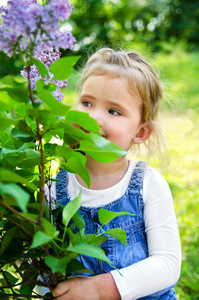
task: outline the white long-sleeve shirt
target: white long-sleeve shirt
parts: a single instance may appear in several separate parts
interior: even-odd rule
[[[172,196],[168,185],[164,178],[153,168],[148,167],[145,171],[143,182],[144,219],[148,245],[148,250],[149,256],[145,259],[120,270],[120,274],[117,270],[111,271],[113,277],[120,294],[122,300],[131,300],[140,298],[146,296],[170,286],[177,282],[180,274],[181,260],[181,250],[179,233],[174,209]],[[82,187],[77,181],[75,175],[69,173],[68,190],[71,199],[74,199],[82,188],[82,206],[99,207],[115,200],[122,196],[127,189],[132,172],[135,166],[135,161],[130,160],[129,167],[124,177],[115,185],[107,189],[101,190],[92,190]],[[55,182],[51,182],[50,196],[47,184],[45,188],[45,194],[47,199],[51,198],[56,199],[56,195]]]

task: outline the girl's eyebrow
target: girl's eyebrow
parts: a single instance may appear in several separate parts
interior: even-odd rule
[[[122,111],[123,113],[127,113],[129,110],[123,105],[119,103],[118,102],[118,101],[107,100],[107,102],[108,102],[110,106],[117,108],[117,109]]]
[[[95,100],[95,97],[91,95],[87,94],[80,94],[80,98],[79,96],[80,99],[85,97],[86,98],[93,100]]]

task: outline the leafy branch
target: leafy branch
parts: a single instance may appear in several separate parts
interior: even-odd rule
[[[4,12],[4,17],[0,26],[0,30],[6,46],[3,50],[10,54],[19,55],[26,66],[22,73],[27,82],[19,78],[8,75],[1,79],[0,94],[0,203],[1,208],[0,217],[0,262],[1,266],[0,281],[0,298],[10,298],[14,299],[31,298],[52,299],[52,296],[32,295],[34,286],[44,286],[52,289],[61,281],[65,280],[73,274],[89,272],[78,260],[78,255],[88,255],[112,265],[105,253],[100,247],[109,236],[119,239],[125,245],[125,234],[119,229],[104,231],[102,226],[119,215],[115,214],[110,216],[110,212],[103,211],[104,219],[98,215],[101,223],[101,232],[92,235],[84,233],[85,223],[83,217],[79,212],[81,204],[81,195],[62,208],[54,209],[57,203],[50,203],[50,209],[45,206],[44,190],[45,180],[49,180],[49,176],[45,178],[45,174],[49,169],[49,162],[53,159],[59,161],[61,168],[68,172],[78,174],[90,187],[90,176],[85,167],[87,154],[99,162],[110,163],[126,153],[111,142],[101,137],[99,125],[88,114],[71,110],[70,107],[61,103],[62,94],[59,90],[67,85],[66,79],[70,76],[79,57],[71,56],[60,58],[61,52],[51,49],[45,53],[40,53],[40,49],[45,48],[48,41],[57,50],[61,45],[63,49],[71,48],[75,39],[67,34],[66,38],[60,39],[57,25],[62,17],[70,14],[72,7],[63,0],[62,10],[49,11],[48,1],[44,1],[42,8],[40,2],[34,1],[34,5],[28,10],[32,2],[24,2],[23,13],[21,11],[21,1],[15,0],[9,0],[13,3]],[[47,32],[45,40],[40,34],[45,32],[45,25],[41,18],[46,14],[41,13],[44,9],[51,19],[49,29],[53,32]],[[17,22],[17,26],[21,26],[20,36],[12,36],[18,32],[12,29],[16,27],[16,18],[11,17],[17,14],[22,17]],[[52,142],[52,138],[58,138],[64,142],[61,146]],[[36,28],[32,36],[31,29],[25,27],[34,24]],[[19,46],[22,40],[24,41],[22,50]],[[57,0],[52,0],[53,4],[57,6]],[[24,22],[27,18],[30,18],[30,22]],[[38,53],[33,58],[31,53]],[[79,128],[74,127],[74,122]],[[15,8],[15,14],[11,12]],[[35,44],[38,39],[39,45]],[[37,279],[40,274],[41,280]]]

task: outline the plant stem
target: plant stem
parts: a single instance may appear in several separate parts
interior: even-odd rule
[[[11,211],[15,214],[22,218],[23,219],[27,221],[37,225],[37,221],[35,221],[31,219],[30,219],[19,212],[5,203],[1,200],[0,199],[0,204],[6,208]]]
[[[25,68],[27,69],[28,81],[29,94],[29,98],[30,98],[32,105],[34,102],[34,97],[32,91],[31,83],[30,74],[31,66],[29,65]]]
[[[6,275],[2,268],[0,269],[2,270],[0,270],[3,275],[3,276],[7,283],[9,287],[9,290],[10,288],[13,294],[15,293]]]
[[[38,218],[37,222],[39,230],[42,230],[41,223],[41,219],[43,215],[44,205],[45,201],[44,194],[45,176],[44,178],[45,165],[44,152],[42,140],[42,135],[40,133],[39,123],[37,121],[37,126],[38,138],[40,147],[41,159],[41,184],[40,188],[41,196],[40,209]]]
[[[37,280],[33,280],[25,276],[21,270],[17,265],[16,262],[13,262],[13,265],[15,269],[21,277],[23,281],[21,282],[25,283],[28,282],[26,283],[31,283],[35,285],[47,287],[49,288],[49,284],[44,282],[44,281]]]
[[[31,298],[40,299],[53,299],[53,296],[48,296],[32,295],[19,294],[15,293],[16,294],[0,294],[0,298],[17,299]]]
[[[42,133],[42,128],[40,123],[39,125],[39,121],[36,118],[37,132],[37,140],[39,141],[39,145],[41,157],[41,165],[40,169],[41,179],[40,191],[41,195],[40,204],[40,208],[38,218],[36,223],[38,227],[39,230],[42,231],[42,226],[41,224],[43,213],[45,201],[44,195],[45,175],[45,160],[43,144]],[[31,101],[32,104],[34,104],[35,100],[33,94],[31,84],[31,80],[30,75],[31,67],[29,64],[27,67],[28,81],[29,93],[29,97]],[[56,275],[52,273],[52,279],[55,286],[58,284],[58,279]],[[49,250],[47,245],[45,243],[43,246],[46,255],[49,255]]]
[[[14,224],[26,233],[32,237],[33,237],[33,234],[32,234],[26,229],[21,225],[10,218],[4,215],[5,218],[10,222]]]
[[[44,176],[44,170],[45,166],[44,153],[42,140],[42,136],[40,128],[40,124],[39,124],[38,120],[36,120],[37,128],[37,137],[39,142],[41,157],[41,185],[40,189],[41,193],[41,198],[40,209],[38,218],[37,223],[39,230],[43,231],[42,230],[41,223],[41,219],[43,215],[44,203],[44,183],[45,185]],[[29,97],[31,101],[32,104],[34,104],[34,98],[31,85],[31,80],[30,76],[31,66],[29,65],[25,68],[27,68],[28,82],[29,93]]]

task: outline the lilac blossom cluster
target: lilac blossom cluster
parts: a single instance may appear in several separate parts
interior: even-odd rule
[[[9,0],[7,3],[7,7],[0,7],[2,22],[0,25],[0,50],[4,51],[8,56],[12,56],[15,54],[19,54],[25,63],[28,63],[29,57],[38,55],[42,51],[47,51],[53,47],[56,51],[60,48],[65,49],[72,49],[75,42],[75,40],[71,33],[67,31],[59,31],[60,23],[67,20],[71,14],[73,7],[68,0],[47,0],[45,5],[43,5],[36,0]]]
[[[48,70],[49,70],[50,65],[55,61],[60,58],[61,54],[58,50],[54,51],[53,52],[53,48],[52,48],[47,52],[41,52],[40,55],[36,56],[37,59],[43,63],[44,63]],[[53,80],[53,75],[50,71],[49,74],[49,78],[44,78],[44,82],[47,84],[50,82],[55,84],[57,85],[57,89],[56,90],[52,92],[53,96],[59,101],[61,102],[62,101],[64,96],[62,92],[61,94],[61,89],[65,88],[67,85],[67,80],[62,80],[64,81],[58,80]],[[36,88],[36,84],[38,80],[43,80],[37,69],[35,65],[31,65],[30,69],[30,73],[31,87],[34,91]],[[21,72],[21,76],[22,74],[27,81],[28,79],[28,74],[25,66],[24,68]],[[39,101],[40,103],[40,100],[36,100]]]

